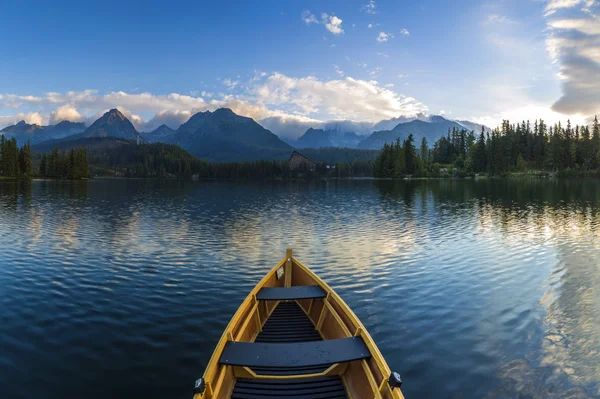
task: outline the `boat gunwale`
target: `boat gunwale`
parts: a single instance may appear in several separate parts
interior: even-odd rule
[[[225,329],[215,348],[202,377],[207,386],[204,392],[195,394],[193,399],[202,399],[208,391],[212,394],[208,397],[213,397],[217,387],[212,385],[220,366],[219,360],[226,344],[231,338],[233,340],[232,331],[246,312],[250,302],[254,300],[258,292],[280,267],[284,266],[289,260],[316,282],[328,295],[323,299],[324,307],[326,302],[334,300],[351,321],[355,328],[355,332],[349,331],[351,335],[361,336],[370,352],[373,359],[383,378],[378,390],[374,393],[377,397],[381,397],[385,386],[386,378],[391,375],[391,370],[373,339],[361,321],[338,293],[309,268],[293,256],[289,256],[291,249],[286,254],[254,287],[240,305]],[[400,389],[392,389],[387,385],[387,391],[393,399],[405,399]],[[337,314],[334,308],[329,311],[333,310],[332,314]],[[369,369],[372,378],[374,377]]]
[[[344,312],[352,321],[356,328],[354,335],[360,335],[363,339],[384,379],[388,378],[391,374],[391,370],[373,339],[364,325],[352,310],[336,291],[332,288],[308,267],[293,256],[292,261],[318,283],[328,294],[324,301],[334,299]],[[394,399],[405,399],[400,389],[390,389],[389,391]]]
[[[229,339],[229,335],[232,334],[233,327],[239,323],[248,305],[254,298],[256,294],[265,283],[276,272],[278,268],[282,266],[287,262],[288,258],[286,255],[257,283],[240,305],[232,317],[220,338],[207,365],[202,378],[207,385],[212,384],[219,368],[219,360],[225,346]],[[203,398],[203,393],[194,394],[194,398]],[[211,391],[215,388],[215,387],[210,386]]]

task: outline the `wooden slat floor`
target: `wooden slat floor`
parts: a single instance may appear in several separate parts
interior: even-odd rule
[[[238,378],[231,399],[256,399],[260,398],[277,399],[299,398],[304,399],[338,399],[347,398],[343,384],[340,378],[336,376],[287,380],[255,379]],[[273,312],[265,324],[261,332],[254,342],[281,343],[319,341],[323,339],[310,320],[296,302],[281,302]],[[255,373],[265,375],[285,375],[318,373],[324,371],[327,367],[321,367],[288,368],[284,369],[262,368],[252,368]]]

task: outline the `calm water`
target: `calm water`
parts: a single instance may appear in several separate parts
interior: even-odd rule
[[[600,181],[477,181],[387,182],[366,181],[252,183],[96,180],[84,183],[34,181],[30,184],[0,183],[0,398],[190,398],[194,379],[201,376],[212,350],[232,314],[255,283],[292,246],[297,257],[316,271],[341,294],[366,325],[393,370],[402,373],[406,398],[600,398]]]

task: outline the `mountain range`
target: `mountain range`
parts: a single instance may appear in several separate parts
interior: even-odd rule
[[[429,122],[417,119],[410,122],[402,123],[390,130],[375,131],[364,140],[359,143],[359,148],[366,149],[378,149],[382,148],[384,144],[394,142],[398,139],[404,140],[412,133],[415,140],[415,145],[418,146],[423,138],[427,139],[429,146],[432,146],[435,141],[441,137],[447,134],[448,130],[455,128],[460,130],[465,128],[456,122],[448,120],[440,116],[431,116]]]
[[[56,146],[64,148],[79,140],[109,137],[131,141],[141,137],[144,142],[160,142],[179,146],[198,158],[218,162],[266,160],[283,160],[288,158],[294,148],[323,148],[336,147],[380,150],[387,143],[404,139],[413,133],[417,147],[423,137],[427,139],[430,146],[450,129],[460,129],[477,126],[467,121],[452,121],[440,116],[423,116],[419,119],[399,117],[394,120],[384,121],[377,125],[383,127],[398,122],[393,128],[374,132],[366,137],[344,129],[345,124],[334,124],[325,129],[308,128],[298,140],[285,142],[276,135],[252,119],[238,115],[228,108],[221,108],[212,112],[208,111],[196,113],[176,130],[164,125],[146,134],[138,132],[132,123],[117,109],[109,110],[86,129],[84,124],[65,121],[49,126],[41,126],[28,124],[23,121],[0,130],[0,134],[16,138],[21,146],[28,140],[33,144],[46,143],[43,147]]]
[[[0,135],[3,135],[7,138],[15,138],[19,146],[21,146],[29,140],[32,145],[46,141],[59,139],[83,132],[86,128],[84,123],[78,122],[63,121],[54,125],[42,126],[35,124],[29,124],[24,121],[17,122],[17,124],[5,127],[4,129],[0,130]]]
[[[297,148],[312,148],[335,147],[356,148],[359,143],[365,137],[362,137],[353,132],[345,132],[339,129],[334,129],[326,130],[309,128],[298,140],[294,141],[289,140],[288,143]]]

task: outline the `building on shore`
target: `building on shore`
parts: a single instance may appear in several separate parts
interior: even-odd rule
[[[316,163],[298,152],[299,151],[293,151],[288,162],[291,170],[299,171],[303,172],[304,171],[314,171],[316,168]]]

